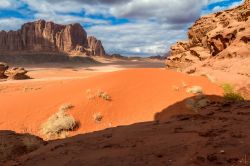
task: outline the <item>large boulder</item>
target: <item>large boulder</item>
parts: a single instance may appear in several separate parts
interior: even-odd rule
[[[6,71],[5,73],[8,77],[8,79],[14,80],[18,80],[29,79],[31,78],[27,75],[26,75],[28,71],[21,67],[13,67],[15,68],[11,68],[11,69]]]
[[[0,62],[0,79],[4,79],[8,77],[5,75],[5,71],[10,67],[5,63]]]

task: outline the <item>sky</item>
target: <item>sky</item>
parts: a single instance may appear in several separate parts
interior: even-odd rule
[[[129,56],[145,56],[162,55],[167,52],[172,44],[179,40],[185,40],[187,37],[187,28],[190,27],[195,20],[204,15],[214,12],[220,11],[241,4],[244,0],[1,0],[0,7],[0,30],[15,30],[20,29],[22,23],[43,19],[57,23],[62,24],[80,23],[90,36],[94,36],[101,40],[105,48],[107,53],[111,54],[116,53]]]

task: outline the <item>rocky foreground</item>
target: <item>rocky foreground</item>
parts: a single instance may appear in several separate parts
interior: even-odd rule
[[[34,165],[38,166],[49,165],[132,165],[162,165],[181,166],[179,165],[191,166],[232,165],[237,166],[250,164],[250,145],[249,140],[250,134],[249,130],[250,120],[250,103],[246,101],[240,102],[224,102],[219,97],[213,96],[206,96],[209,98],[217,99],[204,108],[201,108],[199,114],[180,115],[170,118],[164,118],[165,113],[174,109],[178,109],[180,103],[190,100],[190,98],[175,104],[163,110],[155,116],[155,121],[135,124],[134,125],[112,128],[101,131],[60,140],[45,142],[36,137],[25,135],[21,135],[6,131],[1,131],[0,154],[3,154],[5,149],[8,149],[6,155],[0,157],[1,162],[9,160],[1,165],[17,165],[30,166]],[[35,152],[28,153],[33,150]]]

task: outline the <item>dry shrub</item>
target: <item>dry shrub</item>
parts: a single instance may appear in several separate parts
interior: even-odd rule
[[[194,87],[187,88],[186,92],[188,93],[199,94],[203,94],[203,90],[202,87],[198,86],[192,86]]]
[[[65,112],[73,107],[72,106],[68,104],[66,105],[61,106],[59,111],[50,117],[49,118],[43,125],[42,123],[41,132],[41,133],[49,139],[56,138],[63,138],[67,137],[68,131],[72,131],[77,125],[77,123],[73,116],[70,115]]]
[[[101,113],[99,111],[97,114],[96,112],[93,116],[94,119],[96,123],[100,123],[102,121],[103,117]]]
[[[111,96],[106,92],[98,90],[97,92],[90,90],[92,89],[87,89],[89,90],[86,90],[87,97],[89,100],[96,99],[98,97],[102,99],[107,101],[111,101]]]
[[[98,92],[98,97],[103,99],[104,100],[110,101],[111,100],[111,96],[106,92]]]

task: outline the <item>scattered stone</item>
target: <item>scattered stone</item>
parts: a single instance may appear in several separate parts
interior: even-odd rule
[[[30,78],[30,77],[26,75],[28,71],[21,67],[15,67],[11,69],[6,71],[5,73],[8,77],[8,79],[15,80],[31,79]]]

